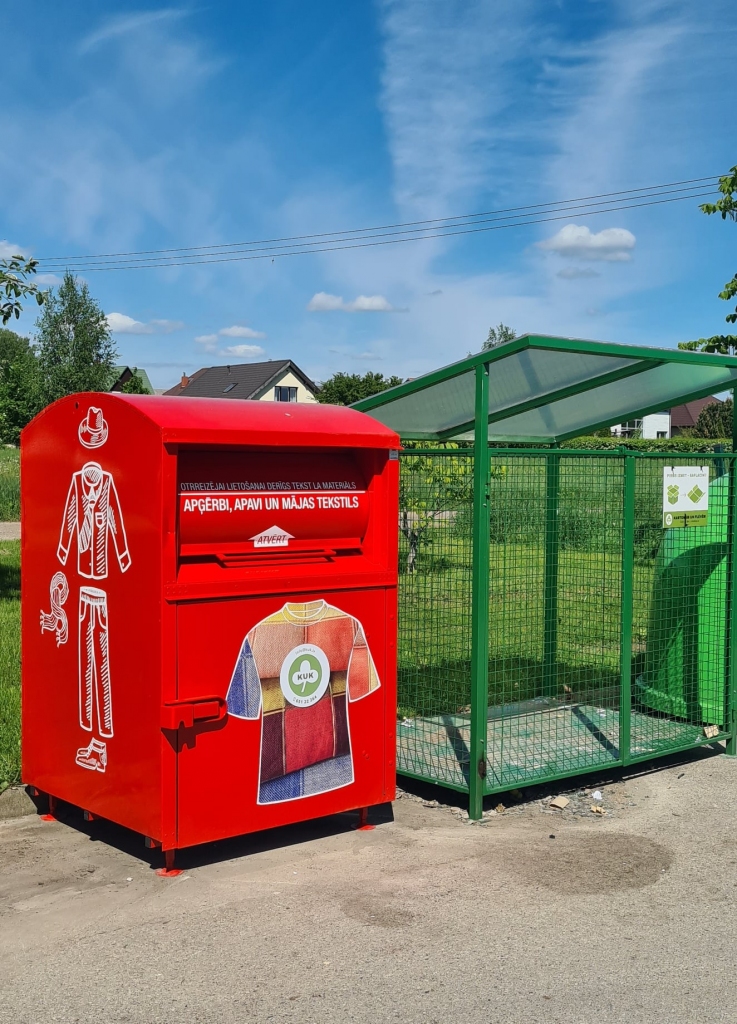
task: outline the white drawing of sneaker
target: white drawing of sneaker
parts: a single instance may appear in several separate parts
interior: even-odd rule
[[[107,765],[107,749],[105,743],[93,738],[86,748],[79,748],[76,753],[75,762],[78,766],[91,770],[96,770],[104,773]]]

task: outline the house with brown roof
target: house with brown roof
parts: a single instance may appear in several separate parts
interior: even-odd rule
[[[697,399],[679,406],[675,407],[670,411],[671,419],[671,437],[676,436],[685,430],[695,427],[700,414],[705,407],[712,404],[718,403],[720,400],[712,396],[707,396],[709,397]]]
[[[614,436],[627,437],[637,436],[645,438],[668,438],[677,436],[687,430],[694,428],[701,412],[707,406],[721,401],[713,396],[708,396],[665,410],[646,415],[641,418],[612,426],[611,432]]]
[[[229,364],[202,368],[190,375],[183,375],[179,384],[163,393],[169,396],[201,397],[310,403],[317,402],[317,386],[291,359],[253,363]]]

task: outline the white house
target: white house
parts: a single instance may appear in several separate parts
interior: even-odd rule
[[[695,426],[699,416],[704,407],[721,400],[712,396],[695,400],[670,409],[646,415],[641,418],[615,425],[610,428],[613,436],[622,437],[628,437],[637,436],[648,439],[669,438]]]
[[[308,403],[316,403],[317,387],[291,359],[260,362],[223,365],[202,368],[189,376],[183,375],[180,383],[164,393],[169,396],[210,397]]]

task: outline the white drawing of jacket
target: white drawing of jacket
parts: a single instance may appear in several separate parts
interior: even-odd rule
[[[78,472],[73,475],[66,502],[57,554],[61,563],[65,566],[75,535],[77,539],[78,572],[80,576],[91,579],[105,579],[108,574],[108,540],[112,539],[121,572],[125,572],[131,564],[121,509],[112,474],[103,470],[96,462],[89,462]]]

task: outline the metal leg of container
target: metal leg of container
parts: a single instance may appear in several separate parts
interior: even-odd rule
[[[43,821],[55,821],[57,816],[58,802],[56,798],[49,793],[47,797],[48,801],[48,812],[40,816]]]
[[[368,823],[368,807],[363,807],[358,809],[358,813],[359,817],[357,826],[355,826],[356,830],[365,831],[376,829],[374,825]]]
[[[164,855],[164,867],[156,870],[156,874],[161,877],[175,877],[182,874],[183,870],[175,867],[176,849],[168,849],[163,851]]]

